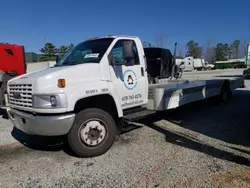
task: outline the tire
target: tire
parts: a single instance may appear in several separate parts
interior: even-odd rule
[[[67,136],[68,140],[68,144],[71,149],[77,156],[82,157],[93,157],[101,155],[107,152],[111,147],[116,140],[117,128],[115,122],[113,118],[110,114],[103,110],[96,108],[90,108],[81,111],[77,114],[73,125],[70,131]],[[90,134],[91,132],[92,130],[92,134]],[[96,137],[96,139],[93,138]]]
[[[232,96],[232,91],[230,90],[229,83],[227,82],[225,82],[222,87],[221,90],[221,92],[219,96],[218,95],[219,99],[218,97],[220,103],[227,103],[228,101]]]

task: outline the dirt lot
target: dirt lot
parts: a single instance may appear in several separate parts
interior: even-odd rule
[[[149,118],[135,125],[128,126],[112,148],[105,154],[96,158],[84,159],[74,157],[63,146],[59,138],[49,138],[29,136],[20,131],[14,129],[8,120],[1,118],[0,129],[0,188],[11,187],[92,187],[139,187],[143,188],[150,187],[169,187],[173,188],[182,187],[224,187],[228,188],[243,187],[250,187],[250,108],[250,82],[246,81],[247,88],[237,90],[229,103],[225,105],[219,105],[210,100],[192,104],[166,113],[164,117],[155,117]]]

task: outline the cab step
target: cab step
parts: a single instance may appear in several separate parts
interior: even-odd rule
[[[124,120],[131,121],[133,121],[141,119],[151,115],[153,115],[157,112],[155,111],[149,110],[145,108],[135,108],[137,109],[127,110],[129,111],[124,111]]]

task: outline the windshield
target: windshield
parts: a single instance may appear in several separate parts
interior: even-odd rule
[[[73,65],[81,64],[86,63],[99,63],[107,49],[113,40],[113,38],[102,38],[104,39],[99,39],[86,41],[81,43],[76,46],[63,57],[56,65],[56,66]]]

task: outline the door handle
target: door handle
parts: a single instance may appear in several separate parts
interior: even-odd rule
[[[144,76],[144,69],[145,68],[141,67],[141,76]]]

